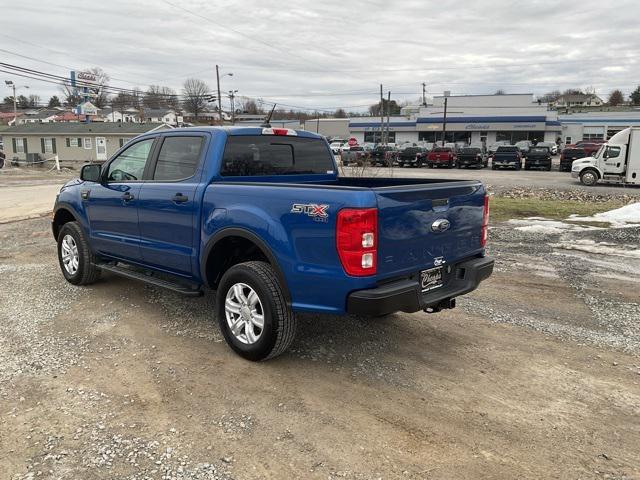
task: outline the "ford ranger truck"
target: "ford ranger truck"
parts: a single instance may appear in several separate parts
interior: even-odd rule
[[[342,315],[380,316],[398,312],[435,312],[455,306],[455,298],[472,291],[492,273],[494,261],[485,255],[489,209],[485,188],[479,181],[467,180],[340,177],[327,141],[315,133],[277,128],[244,127],[198,127],[146,133],[130,141],[103,165],[84,165],[79,178],[65,183],[56,199],[52,224],[62,274],[70,284],[85,285],[95,282],[101,274],[119,275],[194,297],[215,290],[214,315],[229,346],[242,357],[256,361],[280,355],[290,346],[296,331],[296,314],[306,312]]]

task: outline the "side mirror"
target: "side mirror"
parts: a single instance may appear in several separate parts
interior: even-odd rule
[[[101,178],[101,169],[100,165],[92,164],[84,165],[81,170],[80,175],[80,179],[84,181],[95,182],[99,182]]]

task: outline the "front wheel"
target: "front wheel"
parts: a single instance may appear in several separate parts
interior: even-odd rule
[[[251,261],[232,266],[223,276],[217,290],[216,311],[220,327],[227,343],[237,354],[251,361],[261,361],[280,355],[288,349],[294,339],[297,323],[295,315],[286,301],[282,287],[273,268],[267,262]]]
[[[592,186],[596,184],[598,180],[598,174],[593,170],[586,170],[580,174],[580,182],[586,186]]]
[[[100,270],[95,264],[95,257],[86,238],[86,237],[78,222],[73,221],[65,224],[61,228],[57,238],[59,264],[64,277],[70,283],[76,285],[87,285],[96,281],[100,274]]]

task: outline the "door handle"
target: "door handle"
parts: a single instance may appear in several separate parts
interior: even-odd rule
[[[131,193],[127,192],[122,196],[122,199],[126,202],[133,200],[135,198]]]
[[[188,201],[188,197],[180,193],[176,193],[172,198],[172,201],[176,203],[184,203]]]

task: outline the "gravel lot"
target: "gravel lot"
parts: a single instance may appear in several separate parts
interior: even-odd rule
[[[259,479],[276,478],[361,479],[594,478],[627,479],[640,477],[640,245],[640,228],[585,229],[540,233],[521,223],[503,223],[492,227],[490,253],[498,259],[496,273],[475,293],[459,300],[459,308],[435,315],[398,314],[379,319],[302,315],[299,335],[291,352],[266,364],[247,363],[230,352],[214,324],[212,295],[191,300],[112,275],[85,289],[67,285],[59,272],[47,218],[0,224],[0,470],[2,479]]]

